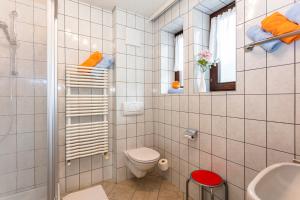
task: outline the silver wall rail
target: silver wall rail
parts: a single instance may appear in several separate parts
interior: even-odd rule
[[[281,35],[268,38],[267,39],[256,42],[255,42],[245,45],[245,48],[244,46],[246,52],[252,51],[254,47],[271,41],[284,38],[297,35],[300,35],[300,30],[298,30],[296,31],[284,34]]]
[[[66,160],[68,161],[79,158],[108,152],[108,95],[107,97],[108,89],[108,69],[100,69],[92,67],[87,67],[72,65],[68,65],[66,68],[66,120]]]

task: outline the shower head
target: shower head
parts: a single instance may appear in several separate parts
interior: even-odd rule
[[[8,31],[8,26],[5,21],[0,21],[0,29],[2,29],[9,44],[10,52],[10,59],[11,73],[9,73],[13,76],[17,76],[18,73],[16,69],[16,53],[18,46],[15,30],[15,22],[16,18],[18,15],[16,11],[12,11],[10,14],[11,21],[10,26],[10,31]],[[11,99],[12,97],[12,92],[11,94]]]
[[[0,22],[0,28],[5,29],[9,28],[8,27],[8,26],[5,22],[1,21]]]
[[[13,11],[10,13],[11,23],[11,28],[9,32],[8,30],[8,26],[5,21],[0,21],[0,29],[2,29],[6,37],[6,38],[11,46],[15,48],[17,47],[17,43],[15,31],[15,19],[18,15],[19,14],[15,11]]]
[[[8,41],[11,45],[16,45],[16,41],[13,39],[11,37],[8,31],[8,26],[5,22],[1,21],[0,22],[0,27],[3,31]]]

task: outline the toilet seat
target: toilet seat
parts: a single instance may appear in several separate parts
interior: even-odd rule
[[[128,159],[129,158],[134,161],[139,163],[143,163],[143,164],[155,162],[159,159],[160,155],[159,152],[156,151],[152,149],[144,147],[139,148],[135,149],[127,150]]]

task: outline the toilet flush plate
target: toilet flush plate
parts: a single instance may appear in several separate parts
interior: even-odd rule
[[[62,199],[64,200],[108,200],[108,198],[106,194],[101,185],[97,185],[99,186],[96,186],[82,190],[69,194]]]

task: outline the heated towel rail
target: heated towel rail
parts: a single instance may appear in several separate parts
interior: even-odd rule
[[[66,160],[68,161],[79,158],[108,152],[108,94],[108,69],[101,69],[90,67],[85,67],[73,65],[67,65],[66,68]]]
[[[244,47],[247,52],[252,51],[254,47],[268,42],[275,40],[284,38],[296,35],[300,35],[300,30],[296,30],[298,31],[289,32],[291,33],[286,33],[281,35],[268,38],[267,39],[256,42],[251,43],[247,45],[244,46],[246,47]]]

